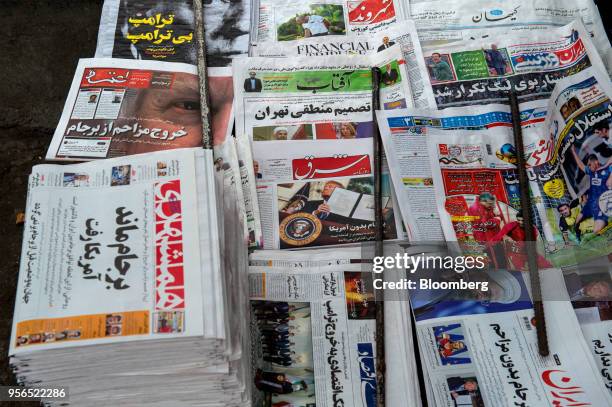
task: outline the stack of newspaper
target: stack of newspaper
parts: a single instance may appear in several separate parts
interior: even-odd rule
[[[118,405],[236,405],[246,400],[247,395],[240,383],[245,370],[239,360],[242,338],[228,316],[227,296],[238,294],[226,282],[220,268],[218,215],[211,152],[200,149],[178,149],[65,166],[41,165],[34,167],[30,177],[22,258],[11,342],[11,362],[19,382],[28,385],[43,383],[47,386],[69,386],[69,403],[77,405],[113,404]],[[236,319],[244,319],[237,307],[233,312]]]

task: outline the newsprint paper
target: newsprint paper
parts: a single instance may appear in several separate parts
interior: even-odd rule
[[[235,331],[242,323],[240,308],[234,309],[234,320],[230,322],[224,297],[226,275],[222,276],[217,205],[221,206],[214,191],[212,152],[196,148],[151,153],[65,166],[36,165],[30,175],[22,258],[10,346],[11,365],[19,382],[27,386],[40,383],[50,386],[70,386],[70,403],[77,405],[167,405],[171,401],[193,405],[236,405],[249,400],[242,383],[246,360],[240,360],[242,335]],[[235,294],[239,285],[229,287]]]
[[[268,42],[262,43],[252,49],[253,56],[284,57],[320,57],[327,58],[334,55],[367,55],[384,51],[394,46],[398,46],[401,50],[403,58],[405,62],[410,83],[410,91],[415,107],[435,107],[435,103],[431,89],[427,80],[427,75],[423,76],[426,70],[421,48],[413,20],[406,20],[399,24],[394,24],[375,33],[365,36],[352,35],[347,37],[341,37],[325,36],[312,38],[307,41],[275,44]]]
[[[290,0],[273,1],[269,0],[256,0],[258,15],[253,15],[251,39],[253,48],[259,48],[264,43],[274,48],[287,46],[292,47],[301,44],[307,45],[311,40],[325,38],[331,41],[342,41],[358,35],[368,36],[398,23],[407,17],[403,2],[396,0],[341,0],[305,1],[301,2]]]
[[[200,108],[199,84],[196,67],[187,64],[151,61],[141,61],[104,58],[100,59],[80,59],[61,117],[46,155],[48,160],[74,160],[82,161],[122,156],[175,148],[202,146],[202,126]]]
[[[411,301],[416,320],[419,347],[426,378],[428,405],[445,406],[539,406],[547,405],[568,406],[606,406],[612,404],[610,393],[604,386],[589,348],[583,337],[569,301],[558,297],[545,300],[548,339],[551,354],[546,357],[539,356],[533,308],[526,285],[525,273],[500,270],[487,272],[489,291],[450,300],[445,299],[445,293],[435,289],[428,293],[423,290],[412,296]],[[559,293],[565,290],[560,269],[541,270],[542,286]]]
[[[466,129],[475,132],[492,128],[502,127],[507,135],[511,133],[512,119],[509,106],[500,104],[489,104],[469,107],[450,108],[439,110],[413,109],[402,109],[377,112],[378,122],[393,184],[409,239],[416,241],[443,241],[443,233],[436,204],[430,156],[427,147],[427,140],[431,134],[447,132],[451,134],[453,130]],[[521,103],[521,124],[526,137],[537,135],[543,129],[546,112],[544,100]]]
[[[489,43],[493,43],[503,36],[516,36],[531,37],[578,19],[582,20],[602,58],[609,67],[612,60],[609,41],[598,8],[592,0],[439,0],[435,1],[417,2],[410,1],[411,17],[415,22],[418,29],[420,39],[424,46],[435,46],[457,41],[482,40]]]
[[[358,242],[374,239],[372,162],[373,156],[372,65],[384,67],[381,77],[381,105],[390,108],[412,105],[405,66],[399,48],[391,48],[383,52],[368,56],[317,58],[254,58],[236,59],[234,65],[237,139],[251,141],[253,148],[253,195],[256,190],[260,213],[264,248],[297,248]],[[385,191],[389,234],[394,236],[398,234],[391,193],[387,174]]]
[[[603,62],[582,22],[577,20],[567,25],[534,32],[499,36],[494,40],[465,41],[436,46],[423,47],[425,62],[428,71],[422,76],[429,77],[438,109],[447,107],[500,102],[507,103],[507,92],[514,90],[521,101],[549,98],[556,82],[565,77],[570,76],[591,66],[604,70]]]
[[[352,406],[375,407],[376,401],[375,306],[371,267],[362,272],[361,251],[358,247],[330,255],[329,251],[297,252],[260,251],[250,256],[249,279],[251,306],[251,318],[253,401],[258,405],[267,395],[271,395],[272,405],[315,406]]]

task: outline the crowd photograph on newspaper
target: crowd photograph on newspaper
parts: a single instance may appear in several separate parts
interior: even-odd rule
[[[612,57],[610,15],[603,0],[77,0],[5,0],[0,5],[5,17],[0,135],[3,141],[3,253],[0,331],[0,406],[315,407],[395,407],[612,406]]]

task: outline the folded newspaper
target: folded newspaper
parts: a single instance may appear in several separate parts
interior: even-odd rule
[[[506,102],[508,91],[515,91],[520,101],[543,99],[549,98],[556,82],[563,78],[577,73],[591,66],[601,70],[605,68],[599,53],[593,44],[590,34],[579,19],[566,25],[530,33],[506,34],[496,36],[495,40],[482,39],[471,41],[463,41],[433,46],[423,46],[423,55],[427,69],[422,75],[429,78],[438,108],[479,104]]]
[[[526,283],[526,273],[499,270],[487,272],[484,282],[488,281],[488,291],[465,291],[466,295],[462,298],[451,292],[421,290],[411,293],[411,303],[416,319],[418,341],[426,382],[428,404],[439,406],[541,406],[545,405],[566,406],[606,406],[612,404],[611,394],[600,379],[595,361],[590,355],[590,349],[583,337],[567,297],[545,300],[548,340],[551,355],[544,357],[539,354],[533,309]],[[561,269],[547,269],[541,271],[542,285],[560,294],[565,289]]]
[[[103,58],[80,60],[58,125],[46,155],[48,160],[89,160],[114,157],[184,147],[202,146],[202,124],[200,110],[199,80],[195,66],[178,63]]]
[[[158,406],[180,400],[198,405],[235,405],[248,399],[241,378],[245,368],[239,360],[242,337],[239,332],[230,330],[230,315],[244,319],[239,308],[227,310],[227,293],[233,292],[233,287],[226,287],[226,277],[220,273],[219,230],[211,153],[200,149],[181,149],[66,166],[36,165],[30,175],[22,258],[10,346],[11,362],[19,382],[28,385],[43,383],[49,386],[70,384],[70,404],[91,405],[102,402],[120,405],[137,405],[143,402]]]
[[[493,0],[445,0],[412,2],[410,6],[410,18],[414,19],[423,46],[438,46],[458,41],[483,41],[494,44],[501,38],[509,36],[537,37],[543,33],[577,19],[582,19],[596,47],[609,69],[612,68],[612,54],[609,40],[598,9],[593,0],[515,0],[511,1]],[[501,64],[499,60],[492,61]]]
[[[105,0],[102,10],[97,42],[96,57],[103,58],[107,57],[140,60],[151,60],[197,64],[195,21],[193,6],[193,0]],[[231,58],[248,52],[248,39],[250,14],[250,1],[242,0],[229,2],[220,0],[203,0],[203,22],[206,29],[206,46],[207,66],[212,67],[230,66]]]
[[[440,110],[410,109],[402,109],[390,111],[377,111],[377,118],[395,192],[409,238],[414,241],[441,241],[444,237],[437,208],[431,161],[427,146],[428,137],[432,134],[452,134],[452,130],[465,129],[475,132],[492,128],[504,128],[505,134],[511,135],[512,119],[509,106],[498,104],[489,104],[469,107],[451,108]],[[526,137],[536,137],[542,131],[546,113],[543,101],[521,103],[521,123]]]
[[[259,53],[276,52],[272,49],[288,47],[308,46],[313,41],[324,39],[330,42],[344,41],[348,38],[359,36],[367,37],[390,26],[397,25],[408,16],[407,4],[399,0],[321,1],[298,2],[290,0],[259,0],[253,3],[258,5],[251,24],[251,55],[263,55]]]
[[[252,373],[253,399],[255,405],[262,405],[262,400],[269,400],[273,406],[376,406],[376,344],[375,320],[376,308],[372,283],[371,260],[362,260],[363,254],[359,247],[345,248],[340,252],[328,249],[299,252],[273,251],[256,251],[250,257],[249,280],[251,304]],[[412,338],[410,320],[405,320],[397,313],[398,307],[385,307],[387,352],[391,357],[387,359],[386,398],[388,405],[421,406],[420,397],[412,347],[403,348],[404,341],[397,338]],[[401,305],[397,302],[390,305]]]
[[[589,345],[593,356],[598,367],[598,371],[605,386],[612,392],[612,380],[610,366],[612,351],[612,267],[608,258],[604,257],[570,268],[564,268],[563,275],[567,292],[581,327],[585,339]]]
[[[236,131],[239,144],[253,143],[253,173],[248,175],[252,194],[257,194],[264,248],[298,248],[367,241],[374,238],[373,184],[372,171],[373,151],[372,66],[382,66],[380,100],[385,109],[413,105],[406,68],[399,48],[391,48],[380,53],[367,56],[287,59],[252,58],[236,59],[233,66],[236,110]],[[387,175],[384,190],[387,235],[392,238],[402,234],[401,222],[394,216],[392,195]]]

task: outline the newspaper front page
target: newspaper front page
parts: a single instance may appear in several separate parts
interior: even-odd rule
[[[372,56],[356,56],[347,60],[340,57],[300,59],[278,59],[252,58],[236,60],[234,66],[235,78],[245,78],[242,84],[235,82],[236,106],[236,130],[239,137],[253,141],[253,192],[256,180],[264,248],[299,247],[358,242],[373,239],[373,187],[371,173],[373,123],[371,71],[372,61],[377,61],[384,68],[381,77],[381,105],[389,108],[407,106],[410,102],[406,70],[399,48],[392,48]],[[331,196],[332,187],[339,187],[332,202],[341,200],[341,190],[352,191],[363,207],[355,213],[349,208],[337,208],[339,217],[329,217],[330,207],[327,201]],[[388,225],[393,236],[397,236],[397,227],[392,208],[393,204],[388,175],[385,179],[388,201]],[[300,159],[312,167],[317,161],[326,166],[315,173],[308,173],[307,168],[301,168],[296,176],[292,170]],[[302,215],[309,219],[307,228],[299,239],[292,229],[284,227],[305,222]],[[306,193],[298,193],[296,180],[305,183]],[[320,201],[316,208],[303,207],[309,201]],[[349,176],[368,178],[367,182],[362,180],[350,182]],[[278,183],[291,183],[287,188],[275,190]],[[291,225],[282,223],[286,215],[294,215],[287,220]],[[323,192],[324,181],[330,181],[328,188]],[[288,233],[284,241],[277,236]],[[353,228],[356,233],[344,233]],[[361,219],[354,225],[352,219]],[[281,195],[290,192],[294,195],[288,196]],[[328,234],[330,226],[335,232]]]
[[[258,0],[258,14],[252,22],[252,29],[251,40],[253,48],[259,48],[261,43],[266,43],[270,46],[277,47],[292,47],[303,44],[307,47],[311,40],[317,40],[324,37],[330,41],[342,41],[357,35],[367,36],[394,25],[405,19],[407,14],[402,1],[394,0],[330,0],[299,2],[287,0],[276,1],[266,0]]]
[[[445,300],[443,291],[433,290],[428,294],[423,290],[411,297],[413,311],[416,317],[417,336],[426,378],[429,405],[446,406],[529,406],[552,405],[583,405],[602,406],[611,404],[610,392],[605,388],[597,373],[597,368],[568,301],[553,300],[545,301],[550,356],[542,357],[538,350],[533,308],[526,285],[524,273],[496,270],[487,273],[488,291],[475,295],[467,291],[464,299]],[[542,285],[557,289],[563,286],[563,278],[559,269],[542,270]]]
[[[585,339],[590,348],[602,380],[608,391],[612,392],[612,374],[610,367],[612,348],[612,267],[608,258],[604,257],[573,267],[563,268],[563,275],[567,292],[581,327]]]
[[[497,41],[501,37],[507,35],[524,37],[534,35],[539,36],[541,33],[571,22],[576,19],[582,19],[600,55],[609,67],[612,60],[609,41],[597,7],[592,0],[514,0],[510,1],[472,0],[451,0],[441,1],[410,2],[411,17],[415,21],[423,46],[438,46],[458,41],[473,40]]]
[[[531,178],[532,190],[535,195],[541,197],[542,203],[538,208],[537,217],[547,241],[553,243],[556,251],[575,256],[578,263],[582,263],[597,254],[606,255],[612,252],[612,145],[609,133],[612,110],[610,99],[612,95],[612,85],[606,72],[591,68],[558,83],[549,101],[545,133],[549,138],[550,149],[539,164],[532,167]]]
[[[151,60],[197,64],[194,31],[193,0],[182,0],[171,2],[156,0],[105,0],[102,10],[96,54],[98,58],[106,57],[141,60]]]
[[[549,98],[556,82],[592,66],[603,70],[604,66],[599,54],[593,45],[590,35],[581,22],[577,20],[565,26],[552,28],[545,31],[537,31],[528,36],[512,35],[497,36],[493,44],[490,40],[468,41],[423,48],[425,63],[427,70],[423,75],[429,77],[438,109],[466,105],[507,102],[507,93],[513,90],[521,101]]]
[[[199,85],[196,67],[186,64],[151,61],[140,61],[104,58],[100,59],[80,59],[61,117],[46,155],[48,160],[70,160],[83,161],[115,157],[169,149],[202,146],[202,140]]]
[[[428,143],[437,206],[446,240],[460,242],[460,246],[468,253],[486,255],[490,262],[498,267],[508,267],[519,270],[527,270],[526,236],[520,205],[520,191],[516,169],[516,155],[511,134],[500,128],[493,128],[474,133],[466,130],[450,132],[429,132]],[[537,258],[539,268],[569,266],[610,253],[610,229],[603,229],[607,225],[600,209],[593,214],[587,213],[589,206],[582,211],[585,222],[591,217],[591,229],[575,244],[563,241],[561,232],[555,239],[553,227],[558,230],[559,212],[565,212],[565,208],[559,206],[562,199],[569,205],[567,194],[567,182],[561,172],[555,168],[548,155],[555,156],[562,150],[558,147],[554,147],[547,133],[539,131],[525,139],[525,144],[531,147],[526,150],[534,224],[534,232],[540,253]],[[599,176],[592,176],[603,183],[594,189],[603,193],[607,187]],[[609,171],[607,167],[597,171]]]
[[[21,263],[10,351],[12,355],[36,350],[131,341],[198,336],[223,337],[223,314],[218,259],[213,249],[217,245],[214,195],[202,196],[202,188],[196,184],[196,167],[212,161],[210,154],[198,148],[170,151],[70,166],[38,165],[30,176],[23,249],[25,261]],[[199,177],[212,187],[212,172],[207,169]],[[203,213],[198,209],[203,198],[205,203]],[[204,313],[204,308],[216,311]]]
[[[196,44],[194,21],[193,0],[105,0],[103,5],[98,35],[96,58],[117,58],[141,60],[151,60],[173,62],[181,62],[197,65]],[[203,0],[203,19],[206,30],[206,54],[208,67],[225,67],[231,65],[231,58],[248,53],[249,25],[251,17],[251,2],[247,0]]]
[[[361,406],[374,407],[376,403],[375,305],[371,271],[362,272],[361,249],[353,248],[336,252],[334,258],[322,251],[295,253],[264,251],[255,252],[250,258],[249,279],[251,306],[251,326],[254,398],[256,404],[270,394],[272,405],[316,406]]]
[[[498,104],[457,108],[449,108],[441,110],[411,110],[405,109],[377,112],[377,118],[395,192],[398,198],[399,207],[409,238],[414,241],[443,241],[444,237],[437,209],[431,165],[431,160],[427,146],[427,140],[430,134],[460,129],[468,129],[478,131],[496,127],[504,127],[507,133],[511,132],[512,121],[509,106]],[[526,135],[534,135],[543,129],[546,112],[543,101],[521,103],[521,124]]]
[[[399,24],[394,24],[382,30],[367,36],[352,35],[340,38],[325,36],[310,39],[307,43],[299,42],[293,42],[277,44],[270,42],[262,42],[252,49],[253,56],[284,57],[302,57],[306,56],[319,57],[327,57],[335,55],[367,55],[383,51],[397,44],[400,48],[406,65],[412,100],[415,107],[435,107],[435,101],[431,90],[426,77],[422,74],[427,71],[422,57],[422,52],[413,20],[406,20]]]

